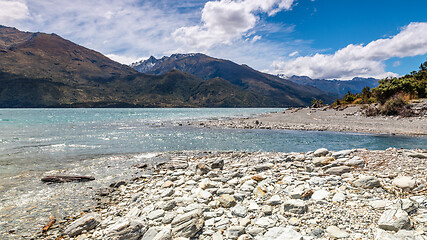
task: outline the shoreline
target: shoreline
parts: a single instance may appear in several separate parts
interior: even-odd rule
[[[58,219],[46,233],[35,235],[34,239],[56,238],[73,239],[201,239],[205,240],[230,239],[246,240],[255,239],[325,239],[334,238],[357,239],[427,239],[427,187],[426,150],[411,150],[390,148],[386,150],[353,149],[338,151],[323,149],[299,153],[267,152],[216,152],[188,151],[172,153],[158,153],[171,156],[168,162],[153,162],[135,178],[117,181],[110,185],[96,190],[97,207],[85,213],[79,213],[65,219]]]
[[[390,135],[417,136],[427,136],[427,118],[423,117],[407,117],[407,118],[388,116],[366,117],[362,115],[358,106],[350,106],[342,110],[337,110],[325,107],[323,108],[291,108],[284,111],[243,118],[235,118],[228,120],[213,120],[194,122],[187,122],[187,124],[194,126],[213,128],[228,128],[251,129],[299,130],[308,131],[324,131],[373,134]]]

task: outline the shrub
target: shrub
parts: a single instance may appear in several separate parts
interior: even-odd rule
[[[380,111],[382,115],[390,116],[394,115],[398,115],[406,117],[412,115],[412,112],[409,107],[408,103],[403,100],[402,97],[396,96],[394,96],[388,100],[380,107]]]
[[[362,107],[362,113],[366,116],[368,117],[373,116],[378,116],[380,113],[379,109],[374,105],[370,105]]]
[[[323,101],[315,98],[314,97],[311,103],[313,108],[319,108],[323,106]]]

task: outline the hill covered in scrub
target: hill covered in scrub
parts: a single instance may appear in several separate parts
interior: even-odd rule
[[[285,85],[248,67],[242,72],[241,67],[228,61],[221,61],[232,68],[218,68],[215,73],[199,76],[196,71],[187,73],[177,68],[171,68],[158,73],[141,73],[128,66],[113,61],[100,53],[76,44],[55,34],[23,32],[15,28],[0,26],[0,107],[137,107],[280,107],[308,105],[314,97],[328,101],[333,100],[322,91],[312,87],[306,88],[296,84]],[[252,72],[256,78],[247,79],[231,81],[229,77],[234,74],[244,76],[248,72]],[[211,68],[202,68],[209,72]]]
[[[415,113],[408,103],[413,100],[427,98],[427,61],[420,65],[419,70],[411,72],[411,73],[401,77],[390,78],[386,78],[379,81],[379,86],[372,89],[368,87],[364,88],[361,93],[355,94],[348,92],[341,100],[337,99],[333,106],[352,104],[373,104],[365,107],[365,115],[372,116],[381,114],[384,115],[398,115],[407,116],[424,114],[427,110],[422,106],[418,106]]]

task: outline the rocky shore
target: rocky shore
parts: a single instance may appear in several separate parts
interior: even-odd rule
[[[170,156],[171,161],[135,166],[141,168],[140,175],[128,181],[119,181],[97,191],[97,208],[65,219],[59,219],[43,233],[37,234],[33,239],[140,239],[144,240],[191,239],[219,240],[224,239],[296,239],[413,239],[420,240],[427,239],[427,179],[427,150],[407,150],[390,148],[384,151],[369,151],[365,149],[355,149],[332,152],[323,148],[303,153],[194,152],[160,153]]]
[[[390,116],[385,116],[367,117],[363,115],[359,106],[350,106],[343,109],[335,109],[327,107],[321,108],[291,108],[282,112],[274,113],[248,118],[237,118],[229,120],[216,120],[197,122],[187,122],[186,124],[204,127],[231,128],[256,129],[276,129],[299,130],[329,131],[367,133],[382,134],[405,135],[427,135],[427,120],[426,116],[412,117],[406,117],[406,118]]]

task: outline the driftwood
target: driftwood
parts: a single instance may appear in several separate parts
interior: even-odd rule
[[[43,233],[47,232],[56,221],[56,218],[54,216],[50,216],[50,221],[43,227],[42,231]]]
[[[76,181],[83,182],[95,180],[95,178],[90,176],[70,176],[58,175],[56,176],[47,176],[42,178],[41,181],[43,182],[58,183],[71,182]]]

